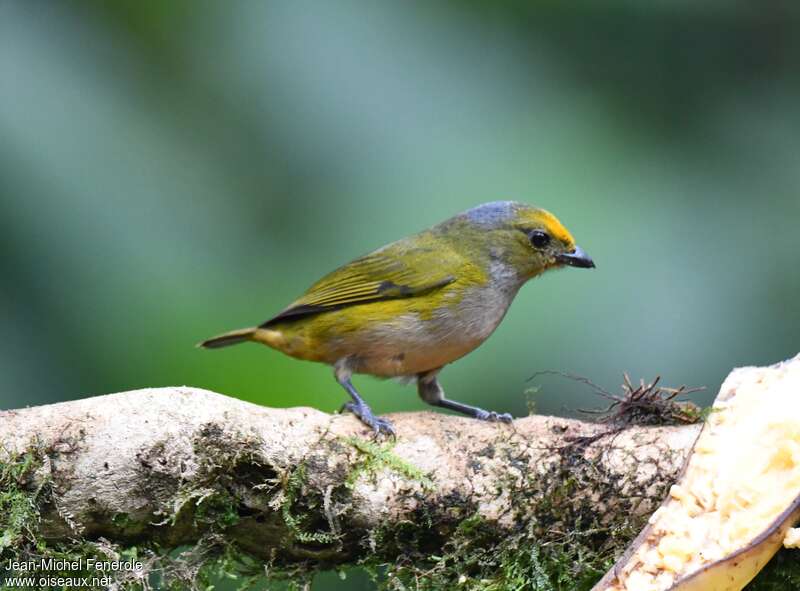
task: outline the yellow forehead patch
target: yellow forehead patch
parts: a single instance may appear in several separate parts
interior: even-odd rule
[[[535,209],[524,213],[522,216],[526,225],[530,225],[534,227],[540,227],[549,233],[551,237],[561,242],[570,247],[574,246],[575,242],[571,234],[554,215],[547,211],[542,209]]]

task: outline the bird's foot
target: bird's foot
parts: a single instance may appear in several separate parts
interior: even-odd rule
[[[395,437],[396,435],[392,422],[375,416],[367,404],[350,401],[343,405],[342,410],[350,411],[359,418],[362,422],[373,430],[376,436],[383,434]]]
[[[501,422],[509,424],[513,422],[513,417],[508,413],[499,413],[492,411],[488,411],[481,409],[476,409],[475,418],[479,420],[491,422]]]

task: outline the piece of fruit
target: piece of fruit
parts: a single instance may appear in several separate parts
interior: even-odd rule
[[[800,359],[799,355],[793,359],[767,368],[741,368],[733,371],[723,384],[712,411],[695,444],[681,476],[662,505],[651,517],[648,524],[617,563],[592,590],[599,591],[739,591],[758,573],[779,548],[785,537],[789,546],[795,534],[786,535],[800,517]]]

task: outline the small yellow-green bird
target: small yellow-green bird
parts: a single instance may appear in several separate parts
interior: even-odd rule
[[[312,285],[299,299],[259,326],[232,331],[202,342],[201,347],[216,348],[248,341],[258,342],[300,359],[327,363],[334,367],[335,378],[353,399],[344,406],[377,433],[395,434],[390,421],[376,417],[350,381],[353,372],[377,376],[415,379],[420,397],[429,404],[456,411],[481,420],[510,422],[513,417],[446,399],[437,378],[441,368],[477,348],[496,329],[523,283],[547,270],[564,266],[592,268],[595,263],[575,242],[563,225],[550,212],[518,202],[501,201],[482,204],[417,234],[386,245],[339,268]]]

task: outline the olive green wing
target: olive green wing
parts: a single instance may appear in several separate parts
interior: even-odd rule
[[[305,294],[276,316],[263,323],[260,327],[268,327],[274,324],[349,306],[387,300],[415,297],[443,287],[455,281],[457,273],[464,263],[461,257],[448,248],[429,246],[412,246],[406,241],[400,241],[357,259],[339,268],[312,285]]]

